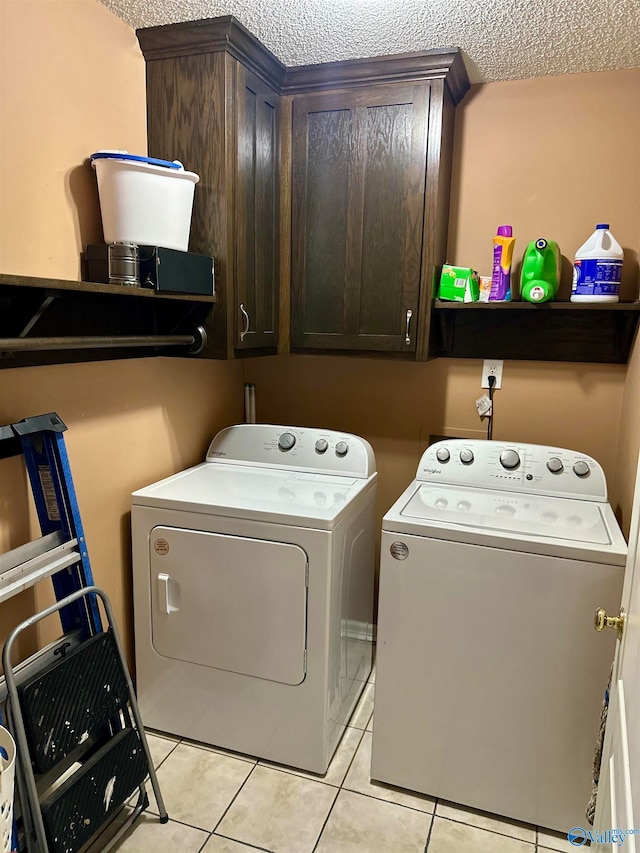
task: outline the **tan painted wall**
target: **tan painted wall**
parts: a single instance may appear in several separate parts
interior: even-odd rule
[[[2,81],[0,145],[0,270],[9,273],[79,279],[79,255],[86,243],[102,240],[95,177],[86,159],[97,148],[122,148],[139,153],[146,152],[144,63],[133,31],[94,0],[0,0],[0,77]],[[0,424],[55,410],[68,426],[66,441],[96,582],[108,591],[130,655],[131,625],[129,502],[130,491],[201,460],[210,437],[220,428],[242,418],[243,365],[162,358],[0,370]],[[20,459],[0,461],[0,550],[4,551],[39,535],[34,513],[29,509],[25,473]],[[36,597],[29,591],[0,606],[0,645],[13,625],[52,598],[50,582],[42,583]],[[42,631],[45,640],[60,633],[54,624]]]

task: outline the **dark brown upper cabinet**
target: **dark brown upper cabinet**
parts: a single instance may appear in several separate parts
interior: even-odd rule
[[[416,352],[424,222],[425,181],[430,85],[394,85],[301,96],[293,101],[293,175],[292,348],[302,348]]]
[[[276,346],[278,275],[279,135],[280,117],[280,98],[272,89],[243,66],[238,63],[237,76],[238,155],[235,216],[236,242],[235,271],[236,277],[235,348],[251,349]]]
[[[137,30],[137,34],[146,62],[149,155],[178,160],[201,176],[195,192],[190,249],[216,258],[216,307],[209,322],[209,356],[231,357],[249,349],[252,353],[296,350],[365,351],[428,358],[433,279],[446,253],[454,108],[470,85],[459,50],[435,51],[286,68],[234,19],[227,17]]]
[[[201,177],[195,191],[189,250],[214,256],[216,265],[216,308],[209,319],[207,356],[226,358],[244,351],[276,352],[279,279],[279,238],[280,98],[278,90],[284,78],[285,67],[233,18],[227,17],[137,30],[137,35],[146,61],[148,145],[149,155],[178,160]]]
[[[291,350],[355,351],[405,355],[412,359],[425,359],[430,355],[429,332],[433,298],[433,282],[445,260],[449,206],[454,109],[469,85],[460,54],[456,51],[431,51],[423,53],[334,63],[289,70],[286,82],[316,91],[293,93],[291,328]]]

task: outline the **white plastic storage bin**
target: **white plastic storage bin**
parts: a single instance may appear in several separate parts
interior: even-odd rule
[[[91,155],[91,163],[96,172],[105,243],[130,242],[140,245],[151,245],[186,251],[188,246],[195,185],[199,180],[199,175],[185,170],[181,163],[128,154],[124,151],[100,151]]]

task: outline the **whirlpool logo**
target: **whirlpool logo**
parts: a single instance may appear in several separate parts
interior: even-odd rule
[[[611,845],[622,846],[629,835],[640,835],[640,829],[626,829],[614,828],[600,831],[588,830],[582,827],[574,827],[567,833],[567,837],[571,845],[575,847],[583,847],[587,842]]]

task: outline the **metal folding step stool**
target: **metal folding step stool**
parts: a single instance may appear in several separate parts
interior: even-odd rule
[[[93,583],[89,559],[63,436],[66,426],[54,412],[0,428],[0,458],[23,453],[43,537],[0,556],[0,602],[51,575],[57,603],[21,623],[7,638],[3,653],[4,678],[0,680],[0,702],[6,701],[7,717],[18,747],[16,780],[22,821],[21,848],[33,853],[75,853],[119,813],[129,798],[139,789],[137,803],[108,845],[114,844],[148,804],[144,781],[149,775],[162,823],[168,820],[108,598]],[[14,667],[11,657],[15,640],[23,631],[58,611],[64,637]],[[103,632],[97,600],[101,599],[109,627]]]

